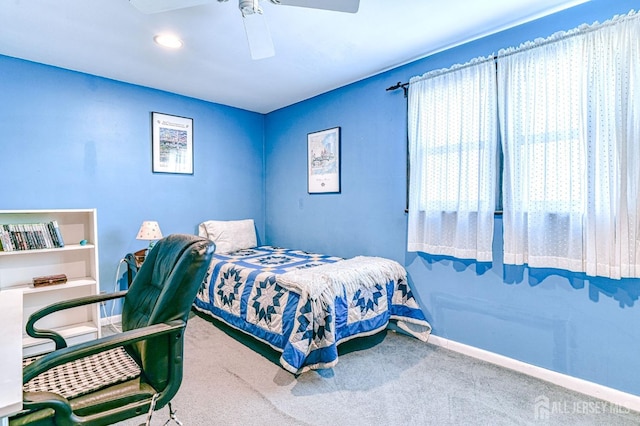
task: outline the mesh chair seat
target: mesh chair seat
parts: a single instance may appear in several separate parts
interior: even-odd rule
[[[58,366],[44,372],[23,385],[23,392],[52,392],[70,399],[102,389],[112,385],[134,379],[140,376],[140,367],[126,352],[122,347],[116,348]],[[23,359],[23,367],[36,360],[37,356]]]

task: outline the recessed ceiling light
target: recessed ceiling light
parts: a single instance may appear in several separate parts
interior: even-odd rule
[[[183,46],[183,42],[177,37],[173,35],[167,34],[161,34],[154,37],[154,41],[158,44],[164,47],[175,49],[181,48]]]

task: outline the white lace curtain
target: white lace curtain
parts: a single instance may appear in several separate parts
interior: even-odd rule
[[[601,24],[581,27],[570,32],[557,34],[548,39],[526,44],[518,48],[501,51],[498,56],[498,83],[500,122],[504,155],[503,214],[505,263],[558,268],[613,278],[640,277],[639,205],[640,195],[640,18],[634,12]]]
[[[408,228],[408,251],[419,251],[481,261],[492,261],[493,219],[495,208],[497,161],[497,123],[495,65],[492,58],[480,58],[467,64],[443,71],[434,71],[410,80],[409,89],[408,122],[410,169]]]

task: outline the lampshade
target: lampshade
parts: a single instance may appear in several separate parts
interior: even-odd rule
[[[158,240],[162,238],[162,234],[158,222],[154,221],[144,221],[142,224],[136,237],[136,239],[141,240]]]

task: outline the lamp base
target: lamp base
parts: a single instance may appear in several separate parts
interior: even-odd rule
[[[134,253],[134,256],[136,263],[137,268],[141,268],[140,267],[144,261],[148,250],[149,249],[145,248],[140,250],[139,250]]]

